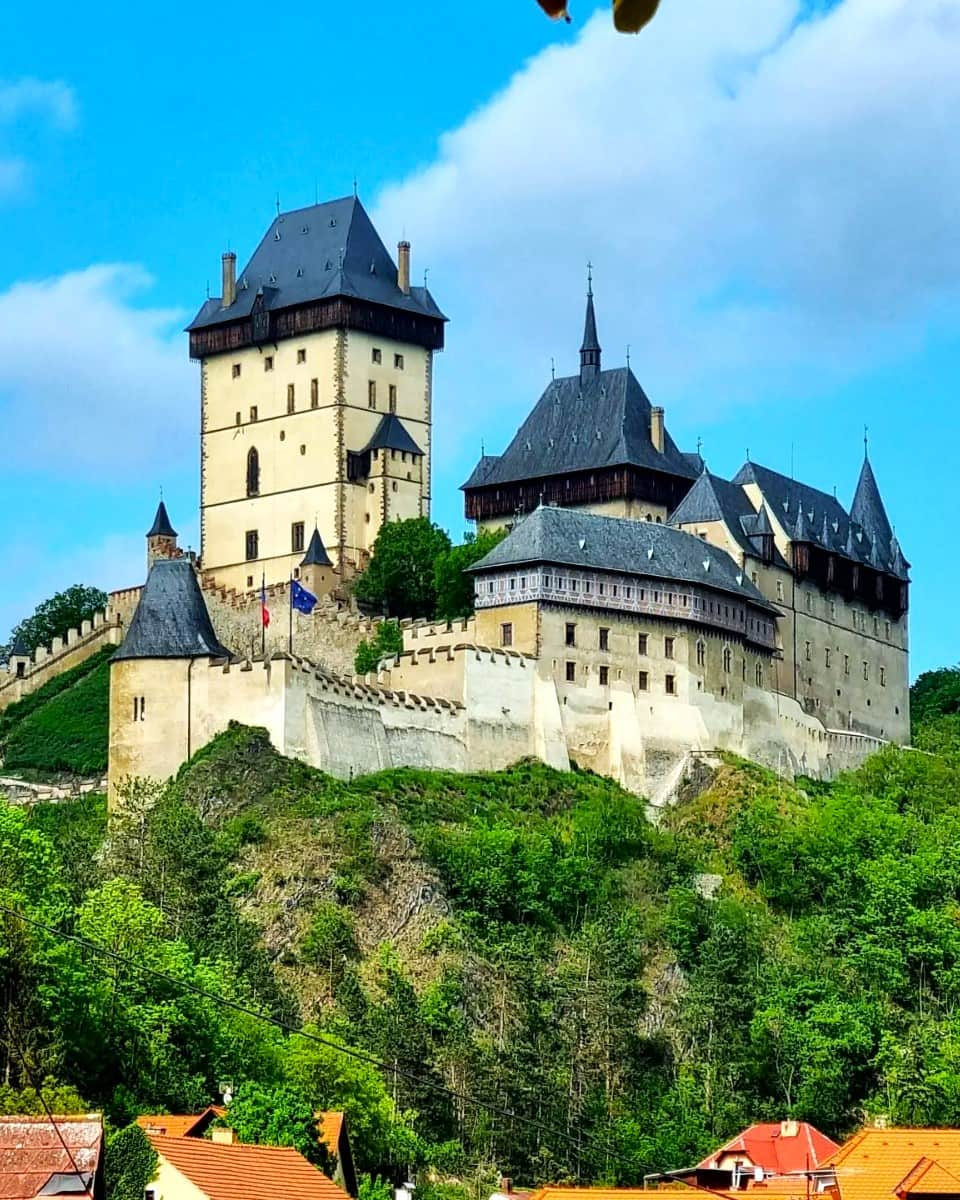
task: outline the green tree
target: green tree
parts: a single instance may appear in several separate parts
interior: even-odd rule
[[[79,629],[83,621],[91,619],[95,613],[105,609],[108,597],[106,593],[94,587],[76,584],[40,603],[32,615],[24,619],[13,629],[10,639],[11,647],[20,637],[31,654],[38,646],[48,646],[54,637],[63,637],[69,629]]]
[[[467,569],[486,555],[507,536],[506,528],[495,530],[483,530],[476,534],[468,534],[464,543],[452,547],[438,557],[435,564],[436,616],[444,621],[470,616],[474,610],[474,576],[465,573]]]
[[[355,583],[354,594],[360,602],[389,616],[416,618],[434,616],[437,599],[435,572],[437,559],[450,549],[449,535],[425,517],[388,522],[382,526],[374,543],[371,562]]]
[[[320,903],[314,912],[310,926],[301,943],[301,957],[303,961],[327,974],[332,992],[343,978],[348,963],[359,957],[355,931],[355,922],[351,911],[335,902],[326,901]]]
[[[398,621],[382,621],[377,624],[373,638],[361,640],[355,653],[354,667],[357,674],[366,674],[376,671],[381,660],[401,653],[403,649],[403,635]]]
[[[156,1176],[158,1165],[158,1156],[143,1130],[135,1124],[131,1124],[107,1136],[105,1150],[105,1187],[107,1200],[142,1200],[146,1188]]]
[[[258,1083],[248,1081],[240,1085],[230,1105],[227,1121],[242,1143],[292,1147],[319,1166],[327,1165],[325,1151],[319,1140],[319,1135],[313,1106],[301,1093],[288,1086],[265,1087]]]

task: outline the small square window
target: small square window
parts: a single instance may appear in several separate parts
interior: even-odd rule
[[[246,582],[246,586],[250,589],[253,585],[253,576],[247,576]]]
[[[575,663],[571,661],[567,661],[565,665],[565,678],[567,682],[575,682],[576,676],[576,667]]]
[[[274,364],[274,360],[273,356],[264,356],[264,370],[268,372],[273,370]]]
[[[396,352],[394,355],[394,365],[395,369],[402,370],[404,369],[404,355]]]
[[[232,378],[236,379],[240,377],[241,373],[242,365],[239,363],[234,363],[232,366]]]
[[[567,623],[565,627],[565,646],[576,646],[576,627],[575,623]]]
[[[599,680],[600,686],[608,686],[609,674],[609,667],[603,664],[599,669]]]
[[[306,362],[306,349],[301,348],[297,350],[297,363],[301,364]]]
[[[310,394],[311,408],[317,408],[319,405],[319,390],[318,379],[315,378],[310,381]]]
[[[500,628],[501,636],[501,647],[512,647],[513,643],[513,627],[512,623],[502,623]]]
[[[675,676],[671,674],[667,674],[665,677],[665,690],[668,695],[676,695],[676,687]]]
[[[638,653],[642,655],[647,655],[648,651],[648,634],[644,633],[640,633],[638,636]]]
[[[375,364],[380,364],[382,361],[382,352],[380,348],[373,347],[372,352],[371,361]]]
[[[638,678],[638,686],[639,690],[644,692],[649,690],[649,676],[647,671],[640,671]]]
[[[251,422],[257,421],[258,417],[258,410],[257,406],[251,406],[249,412],[250,410],[250,416],[249,418]]]
[[[667,659],[674,659],[674,651],[675,639],[672,637],[665,637],[664,642],[664,654]]]
[[[599,649],[605,651],[609,649],[609,628],[599,628]]]

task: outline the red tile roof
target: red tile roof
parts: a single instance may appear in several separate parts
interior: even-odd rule
[[[616,1187],[582,1187],[559,1185],[547,1185],[536,1190],[530,1196],[530,1200],[639,1200],[650,1199],[647,1192],[644,1188]]]
[[[870,1128],[853,1136],[824,1164],[834,1167],[842,1200],[894,1200],[897,1195],[922,1194],[930,1190],[923,1179],[937,1166],[936,1178],[948,1186],[946,1194],[960,1195],[960,1186],[949,1182],[949,1177],[960,1175],[960,1129],[916,1129],[904,1128],[880,1129]],[[924,1159],[932,1165],[924,1171]]]
[[[63,1174],[75,1179],[76,1169],[83,1174],[96,1175],[102,1150],[103,1128],[100,1114],[87,1114],[78,1116],[55,1116],[53,1123],[47,1117],[15,1116],[0,1116],[0,1200],[33,1200],[54,1175]],[[72,1200],[79,1200],[92,1194],[92,1189],[87,1192],[72,1192]],[[48,1189],[48,1195],[56,1195],[57,1191]],[[64,1149],[63,1141],[71,1153]]]
[[[148,1135],[158,1154],[191,1182],[211,1200],[349,1200],[347,1194],[292,1148],[271,1147],[237,1144],[217,1144],[198,1138]]]
[[[215,1117],[225,1117],[227,1109],[212,1104],[201,1113],[193,1115],[163,1114],[142,1115],[136,1118],[136,1124],[146,1132],[169,1137],[180,1137],[201,1136],[204,1128]]]
[[[839,1149],[838,1145],[807,1122],[755,1123],[696,1165],[701,1169],[713,1169],[727,1155],[742,1155],[751,1165],[763,1167],[765,1172],[778,1175],[806,1170],[816,1166]]]

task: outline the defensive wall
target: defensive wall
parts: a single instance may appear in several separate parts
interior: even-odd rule
[[[109,608],[106,612],[98,612],[89,620],[83,622],[79,629],[71,629],[62,637],[54,638],[50,646],[38,647],[29,660],[15,659],[9,664],[7,673],[0,673],[0,710],[32,693],[60,674],[80,664],[106,645],[120,645],[125,627]]]

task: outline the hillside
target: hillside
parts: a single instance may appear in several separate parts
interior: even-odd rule
[[[5,918],[5,984],[35,1065],[123,1122],[142,1109],[193,1109],[213,1097],[220,1078],[284,1089],[301,1108],[346,1107],[363,1169],[398,1175],[414,1165],[482,1187],[496,1168],[524,1181],[571,1178],[637,1180],[647,1171],[685,1165],[750,1121],[794,1114],[840,1136],[874,1113],[905,1123],[958,1123],[960,1114],[960,719],[948,671],[923,683],[931,699],[916,741],[936,753],[888,750],[833,785],[787,784],[758,768],[730,758],[704,793],[670,811],[661,829],[647,823],[641,801],[590,773],[560,774],[533,762],[496,774],[467,776],[401,770],[343,783],[274,753],[262,731],[234,727],[196,755],[163,797],[135,788],[127,798],[129,816],[106,833],[101,802],[0,811],[1,888],[23,912],[119,952],[127,965]],[[306,1021],[323,1042],[293,1037],[210,996],[290,1022]],[[15,1086],[28,1082],[8,1046],[3,1052]],[[341,1054],[337,1044],[361,1049],[373,1062]]]

